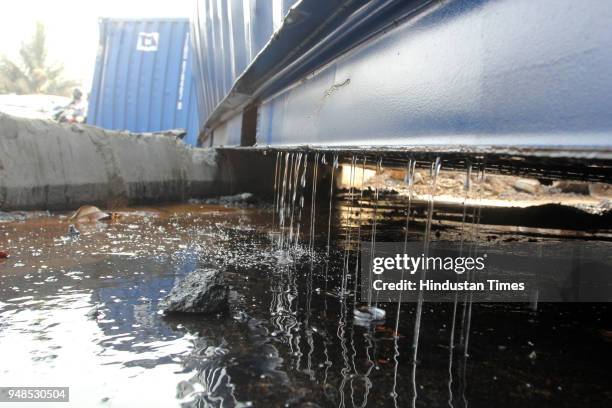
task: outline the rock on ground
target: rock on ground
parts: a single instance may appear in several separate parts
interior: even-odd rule
[[[220,312],[227,309],[228,305],[228,288],[225,283],[222,271],[213,269],[197,269],[189,274],[182,280],[175,284],[170,293],[161,301],[159,305],[162,310],[169,313],[212,313]]]
[[[517,179],[514,183],[513,187],[518,191],[534,194],[540,190],[540,184],[538,180],[532,179]]]

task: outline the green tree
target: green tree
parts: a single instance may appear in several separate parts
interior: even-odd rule
[[[72,89],[79,83],[75,81],[63,79],[64,68],[62,64],[51,65],[47,61],[46,39],[45,28],[41,22],[37,22],[35,33],[29,42],[22,43],[20,51],[20,61],[14,62],[4,56],[0,58],[0,93],[33,94],[48,94],[70,96]]]

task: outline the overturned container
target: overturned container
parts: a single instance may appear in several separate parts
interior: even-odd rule
[[[188,19],[167,19],[100,19],[100,39],[93,82],[89,100],[88,124],[114,130],[125,130],[135,132],[153,132],[174,129],[185,129],[187,133],[184,139],[187,143],[195,144],[199,123],[195,89],[192,72],[191,39]]]

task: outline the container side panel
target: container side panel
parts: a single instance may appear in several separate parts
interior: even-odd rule
[[[223,91],[225,95],[233,83],[233,76],[234,68],[232,42],[230,38],[231,36],[231,16],[229,8],[229,3],[225,1],[219,1],[220,4],[219,11],[221,21],[225,21],[227,24],[221,24],[222,32],[222,43],[224,71],[224,86]]]
[[[99,26],[100,34],[98,47],[96,56],[96,60],[94,72],[94,77],[92,83],[92,87],[89,93],[89,109],[86,123],[95,124],[99,116],[98,112],[100,108],[100,104],[99,103],[101,94],[101,90],[100,86],[103,80],[103,70],[102,68],[104,64],[107,47],[106,40],[107,42],[106,30],[107,32],[107,26],[103,20],[101,20]]]
[[[128,84],[130,84],[127,91],[126,106],[126,114],[127,118],[125,128],[123,129],[134,130],[138,129],[138,115],[140,111],[139,101],[140,97],[140,90],[137,84],[139,83],[142,67],[143,53],[138,51],[137,49],[139,38],[139,33],[146,32],[147,26],[146,22],[140,22],[133,25],[133,33],[126,46],[130,51],[131,56],[130,61],[129,79]]]
[[[242,0],[231,0],[231,26],[232,30],[231,32],[233,44],[234,71],[232,77],[232,83],[238,75],[244,71],[249,61],[247,55],[245,44],[244,4]]]
[[[189,129],[192,134],[198,133],[193,124],[199,118],[196,98],[192,90],[194,86],[189,28],[189,21],[185,19],[153,19],[137,20],[103,19],[100,23],[101,36],[99,50],[96,60],[95,76],[90,96],[91,110],[87,120],[91,124],[114,130],[125,130],[137,132],[149,132],[180,128]]]
[[[171,41],[171,24],[164,22],[158,22],[154,29],[159,35],[158,49],[154,54],[155,60],[152,72],[151,87],[150,108],[147,128],[154,131],[161,130],[161,123],[162,117],[165,113],[163,111],[165,79],[169,64],[164,63],[168,58]]]
[[[185,81],[184,87],[184,93],[183,100],[187,103],[187,107],[183,103],[183,110],[187,112],[187,118],[186,122],[189,124],[193,123],[194,117],[197,122],[199,119],[199,114],[197,102],[196,85],[196,81],[192,78],[187,81]],[[192,58],[193,54],[187,42],[185,49],[188,53],[188,57],[185,62],[187,67],[192,66]],[[193,129],[196,139],[199,133],[199,129]],[[188,37],[186,41],[189,41]],[[199,124],[196,126],[199,127]]]
[[[116,128],[126,128],[126,111],[125,107],[128,94],[128,81],[130,58],[131,52],[128,46],[133,35],[133,27],[129,24],[119,23],[117,27],[118,36],[118,48],[117,60],[115,66],[115,81],[113,95],[113,126]]]
[[[180,61],[175,74],[177,79],[176,79],[173,91],[173,101],[174,105],[173,110],[173,126],[176,128],[180,127],[185,128],[189,128],[188,117],[188,113],[191,109],[190,100],[185,98],[186,93],[186,87],[191,87],[193,82],[193,77],[187,74],[192,70],[193,64],[190,55],[192,54],[191,49],[191,35],[189,31],[189,27],[185,27],[180,32],[182,47],[180,48],[178,57]],[[197,100],[195,100],[196,106],[193,108],[197,109]]]
[[[191,90],[189,96],[189,104],[187,134],[184,139],[186,143],[196,146],[199,133],[199,128],[200,124],[199,119],[199,115],[196,92],[196,88],[195,81],[192,81],[190,88]]]
[[[197,0],[192,21],[194,60],[194,75],[197,79],[198,110],[201,129],[208,117],[229,92],[237,79],[245,70],[255,57],[270,40],[274,30],[275,20],[278,26],[279,17],[284,17],[296,0],[276,1],[278,8],[273,0]]]
[[[139,120],[138,127],[140,131],[145,131],[148,129],[152,129],[151,124],[151,115],[153,104],[153,100],[155,88],[158,84],[155,84],[155,72],[158,62],[158,50],[149,50],[142,46],[144,40],[140,39],[139,42],[142,48],[138,51],[143,53],[143,67],[140,78],[140,95],[138,103],[142,110],[138,117]],[[147,23],[147,31],[143,34],[154,39],[158,28],[158,21]],[[158,43],[159,46],[159,38]]]
[[[269,40],[274,30],[273,7],[273,1],[251,0],[251,9],[252,51],[252,55],[256,55],[264,46]]]
[[[116,85],[117,80],[116,76],[117,72],[117,67],[119,63],[120,45],[122,35],[121,30],[120,23],[118,24],[111,24],[109,32],[110,38],[109,56],[107,62],[105,80],[103,86],[102,107],[103,107],[101,120],[103,124],[107,124],[111,129],[116,127],[114,120],[114,108]]]
[[[177,122],[177,108],[178,92],[180,84],[182,61],[182,57],[183,47],[170,46],[168,49],[168,61],[181,61],[180,65],[167,64],[164,80],[162,112],[163,114],[160,121],[160,129],[165,129],[174,128],[182,122]],[[178,44],[183,42],[188,28],[178,24],[172,23],[170,29],[170,44]]]
[[[607,3],[598,1],[544,0],[537,2],[522,0],[464,2],[437,2],[336,59],[315,74],[267,101],[260,108],[258,144],[289,145],[495,145],[524,146],[610,146],[612,127],[612,83],[610,79],[612,32],[612,10]]]

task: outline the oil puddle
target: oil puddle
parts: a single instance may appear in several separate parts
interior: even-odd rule
[[[610,306],[606,304],[539,304],[536,308],[523,304],[477,304],[461,298],[452,303],[382,303],[374,297],[358,300],[358,247],[386,241],[428,241],[450,237],[456,240],[494,235],[498,239],[548,239],[542,231],[526,235],[511,227],[479,223],[479,209],[468,202],[478,198],[478,186],[484,176],[478,165],[473,168],[475,189],[465,189],[465,200],[441,224],[434,203],[441,165],[434,160],[423,192],[411,190],[415,183],[415,166],[407,163],[408,200],[385,196],[382,188],[363,189],[366,164],[377,175],[384,173],[381,162],[366,163],[359,157],[350,160],[348,188],[338,184],[338,178],[317,184],[317,172],[339,167],[337,156],[317,154],[277,153],[274,208],[246,207],[235,208],[198,204],[127,210],[119,220],[78,226],[79,238],[68,236],[69,221],[64,214],[0,223],[0,248],[11,255],[0,263],[0,384],[69,386],[72,406],[200,406],[223,407],[266,406],[324,407],[409,406],[608,406],[612,401],[607,379],[612,355]],[[222,268],[230,287],[230,311],[214,316],[162,316],[156,307],[178,278],[200,267]],[[383,313],[385,318],[363,319],[365,313]],[[605,235],[596,235],[593,242],[605,242]]]

